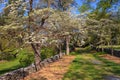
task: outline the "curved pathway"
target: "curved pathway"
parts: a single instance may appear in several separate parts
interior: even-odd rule
[[[64,75],[67,71],[69,68],[70,63],[72,62],[75,57],[76,56],[64,56],[63,58],[53,63],[52,63],[45,67],[41,70],[35,73],[33,73],[29,75],[27,77],[26,76],[24,80],[62,80],[62,79]]]

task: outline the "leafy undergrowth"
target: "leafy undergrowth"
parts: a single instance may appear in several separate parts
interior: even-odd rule
[[[0,61],[0,75],[1,75],[10,71],[12,71],[18,69],[22,67],[25,67],[31,64],[34,60],[34,56],[31,49],[24,49],[20,51],[16,58],[12,59],[8,57],[9,61],[7,60]],[[41,55],[42,57],[41,58],[42,60],[46,58],[50,57],[58,53],[54,53],[56,52],[52,49],[54,48],[45,48],[41,50]],[[15,51],[14,53],[16,53]]]
[[[91,47],[89,46],[88,46],[84,48],[80,48],[78,47],[77,49],[76,47],[74,51],[69,54],[71,55],[78,55],[83,54],[87,52],[89,53],[91,51]]]
[[[120,64],[117,64],[104,59],[99,57],[100,56],[93,54],[95,55],[91,54],[80,54],[82,55],[77,55],[75,59],[72,63],[68,71],[64,76],[63,80],[104,80],[104,77],[108,75],[113,75],[120,76]]]

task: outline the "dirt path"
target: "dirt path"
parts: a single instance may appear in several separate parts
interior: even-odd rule
[[[106,59],[114,62],[120,64],[120,58],[114,56],[108,55],[110,54],[107,54],[100,56]]]
[[[69,68],[70,63],[72,62],[75,57],[76,56],[64,56],[63,58],[53,63],[52,63],[41,70],[35,73],[33,73],[26,77],[25,78],[24,80],[62,80],[62,79],[64,75],[67,71]]]

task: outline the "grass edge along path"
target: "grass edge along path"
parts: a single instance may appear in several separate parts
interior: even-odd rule
[[[111,75],[120,76],[120,64],[117,64],[113,62],[107,60],[99,57],[98,55],[91,53],[92,54],[85,53],[85,54],[83,53],[81,54],[76,56],[76,57],[73,61],[67,73],[65,73],[63,80],[105,80],[104,77],[108,75]]]

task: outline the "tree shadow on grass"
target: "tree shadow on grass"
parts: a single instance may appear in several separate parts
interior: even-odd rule
[[[103,58],[98,56],[97,54],[94,54],[94,57],[97,59],[102,60],[100,61],[104,62],[104,66],[103,64],[104,68],[109,68],[107,67],[112,68],[108,71],[116,75],[119,75],[120,77],[120,64],[118,64]]]
[[[75,72],[77,71],[71,72],[73,71],[68,71],[64,76],[63,80],[79,80],[77,79],[82,80],[84,80],[85,75],[80,73],[81,72]]]
[[[63,80],[102,80],[102,75],[103,75],[101,70],[96,69],[94,66],[96,64],[94,64],[88,60],[80,58],[75,58],[77,59],[73,60],[73,62],[69,70],[64,76]]]

